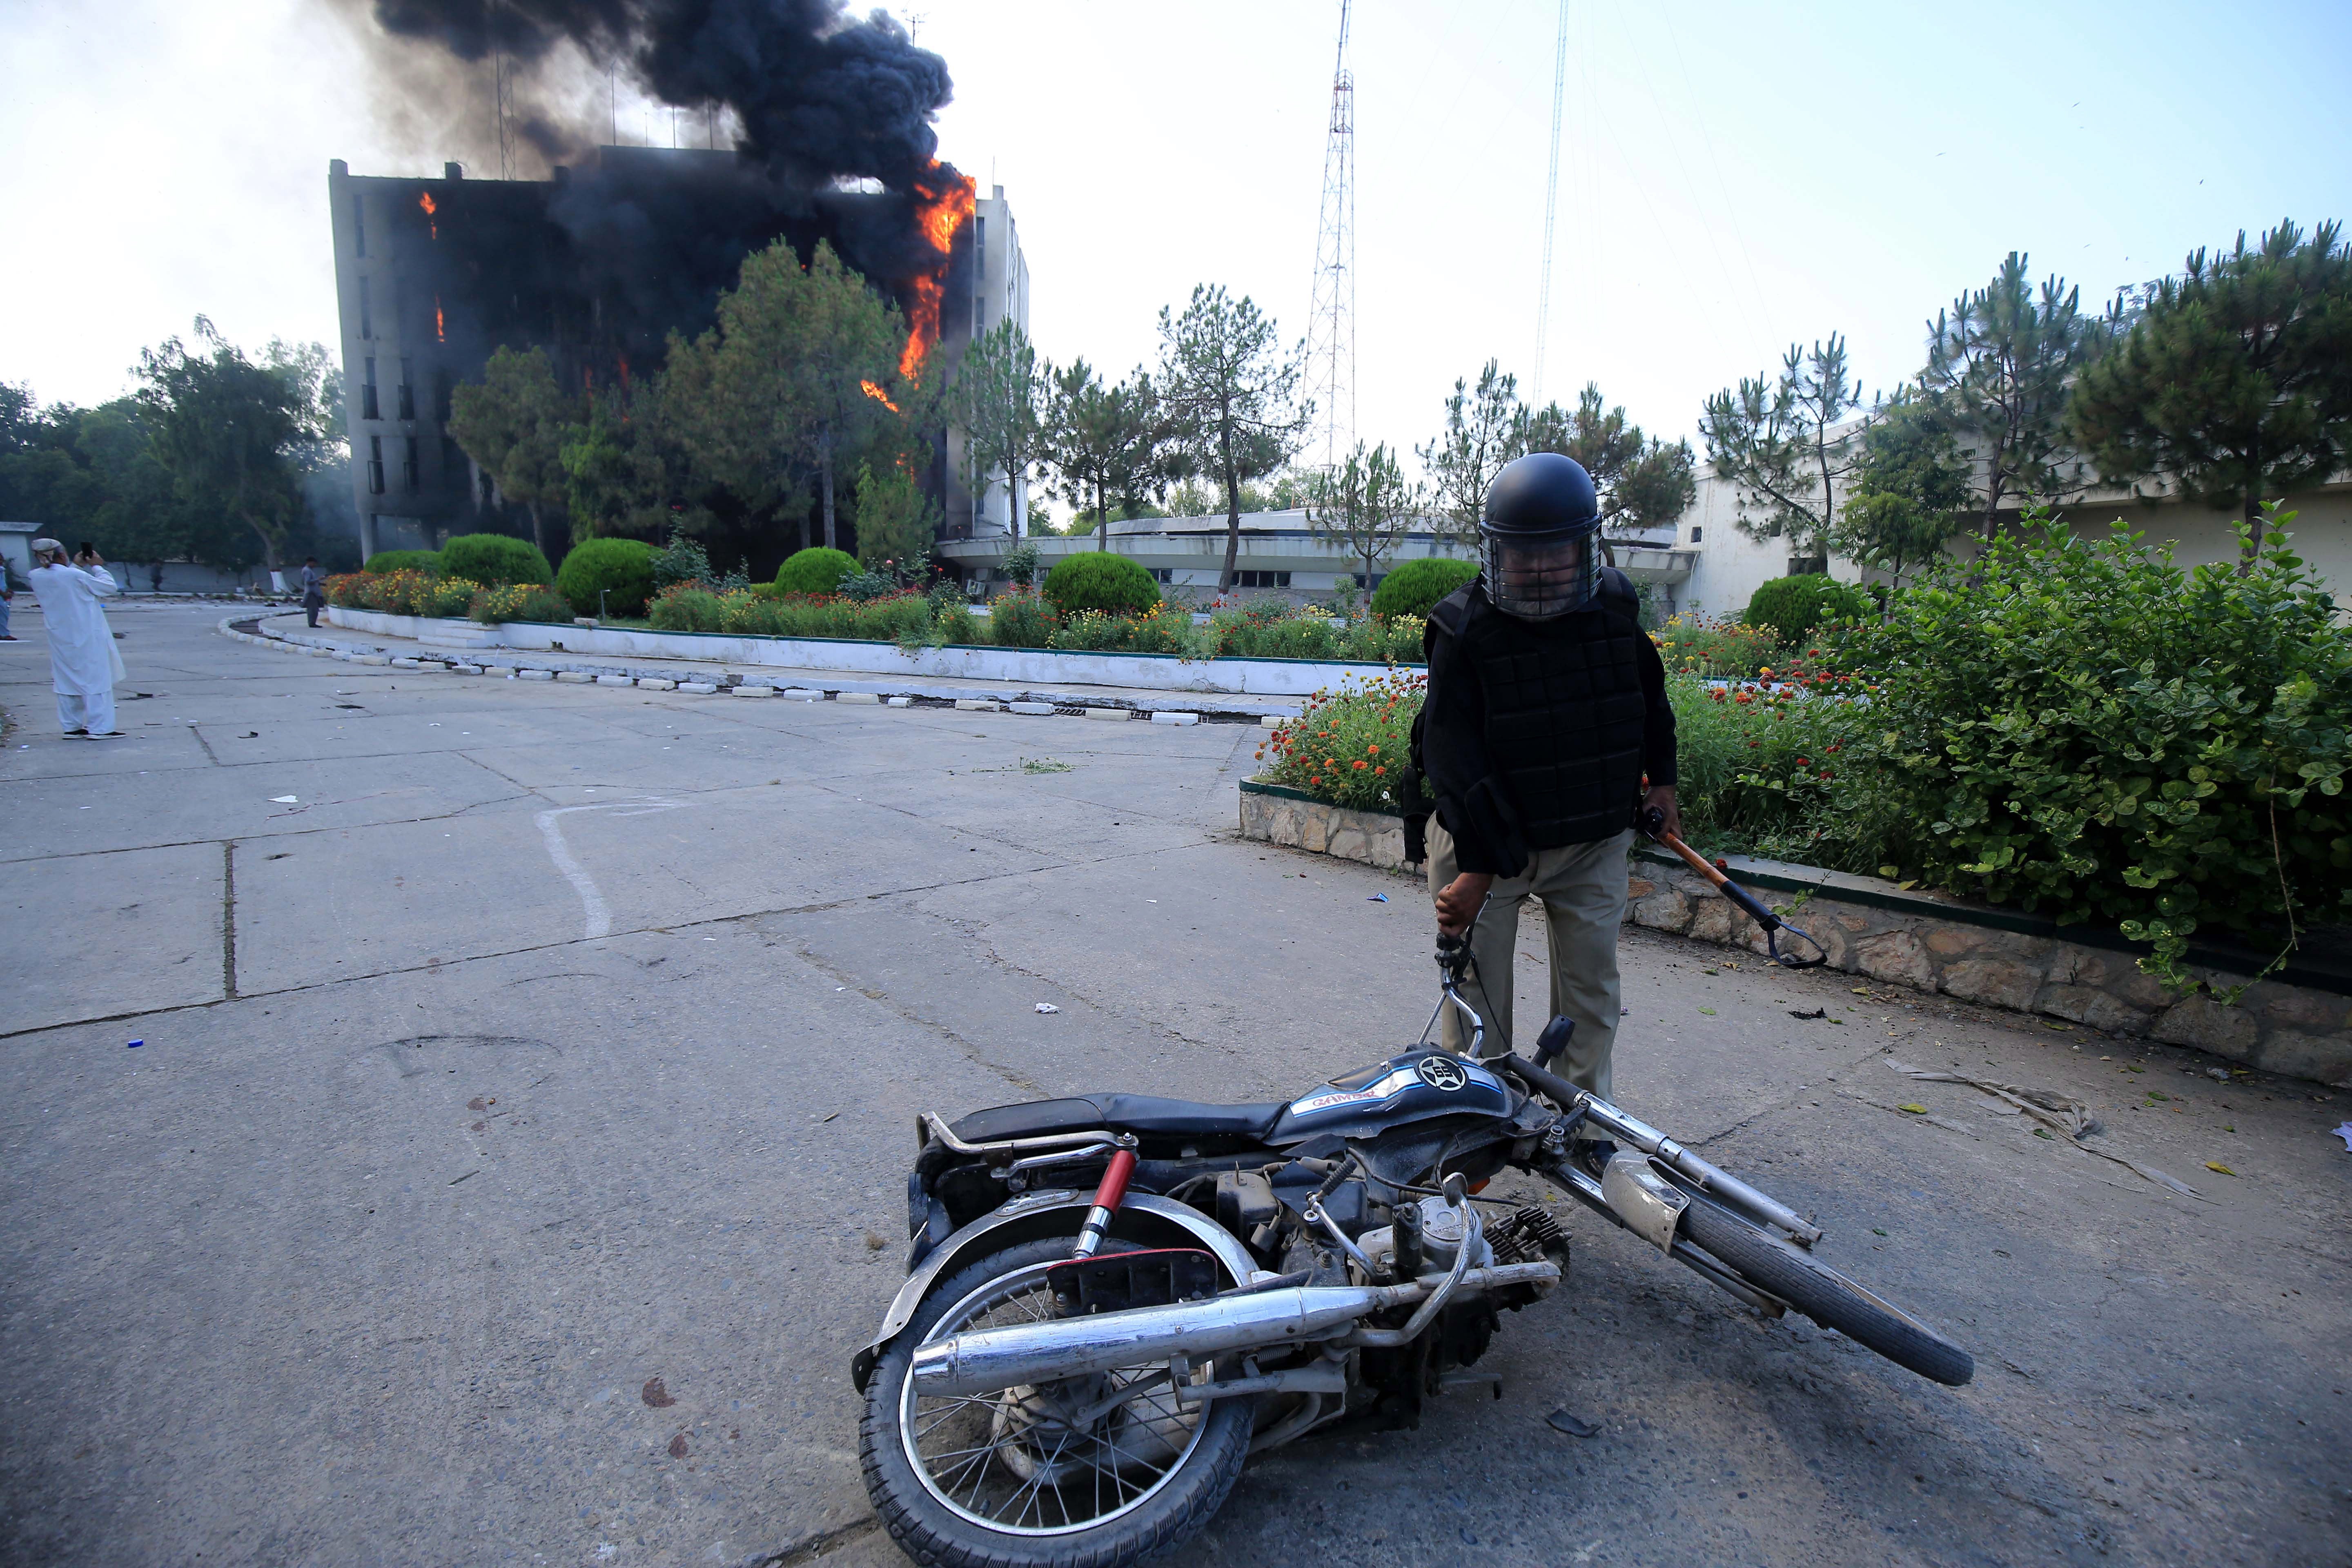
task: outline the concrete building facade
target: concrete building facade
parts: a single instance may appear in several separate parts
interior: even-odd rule
[[[1029,330],[1030,279],[1016,225],[1002,185],[993,185],[991,195],[977,200],[971,225],[969,310],[946,312],[961,321],[942,323],[943,347],[958,361],[967,345],[1009,320],[1025,336]],[[1026,485],[1006,485],[999,473],[977,499],[966,482],[964,432],[951,426],[947,435],[947,500],[943,534],[949,540],[1024,533],[1028,510]]]

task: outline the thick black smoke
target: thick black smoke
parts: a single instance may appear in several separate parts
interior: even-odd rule
[[[499,52],[528,67],[546,60],[559,44],[570,42],[600,67],[616,66],[660,102],[702,111],[716,104],[731,110],[741,149],[789,182],[810,189],[837,176],[870,177],[904,191],[935,157],[937,140],[929,120],[952,96],[950,77],[941,57],[916,46],[895,19],[878,9],[863,20],[848,19],[840,0],[374,0],[374,18],[386,34],[470,63]],[[545,145],[545,133],[534,126],[532,140]]]

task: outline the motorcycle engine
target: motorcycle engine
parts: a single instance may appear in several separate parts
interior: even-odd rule
[[[1450,1270],[1458,1257],[1463,1241],[1464,1223],[1460,1213],[1440,1197],[1432,1196],[1418,1201],[1421,1266],[1417,1273]],[[1398,1270],[1397,1225],[1364,1231],[1357,1243],[1377,1268],[1395,1275]],[[1481,1268],[1491,1266],[1495,1258],[1491,1246],[1482,1237],[1476,1244],[1469,1267]],[[1412,1228],[1409,1220],[1403,1228]]]

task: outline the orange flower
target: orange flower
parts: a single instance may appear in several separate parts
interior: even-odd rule
[[[1372,754],[1378,754],[1380,748],[1375,742],[1374,744],[1368,744],[1368,753]]]
[[[1372,770],[1376,776],[1384,775],[1386,771],[1385,766],[1377,767]]]
[[[1353,770],[1363,772],[1369,765],[1365,761],[1359,759],[1352,763]]]

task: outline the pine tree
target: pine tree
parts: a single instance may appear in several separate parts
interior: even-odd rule
[[[2263,532],[2259,521],[2263,499],[2326,479],[2341,468],[2352,445],[2352,255],[2336,223],[2322,224],[2307,237],[2289,220],[2249,247],[2242,232],[2232,251],[2216,257],[2200,249],[2188,257],[2184,273],[2152,285],[2134,313],[2117,307],[2117,324],[2126,326],[2114,350],[2084,373],[2074,395],[2074,436],[2112,483],[2167,474],[2199,500],[2238,509],[2246,527],[2240,572],[2251,570]]]

